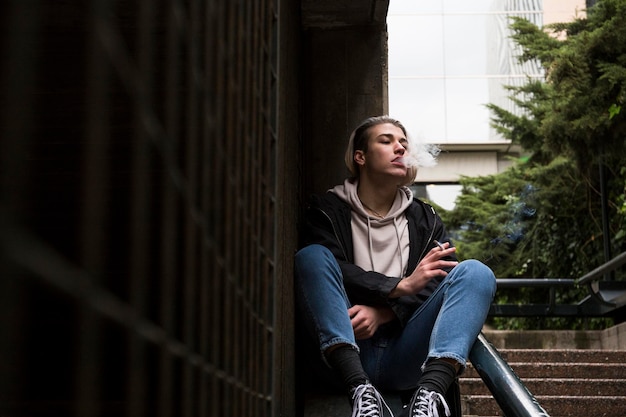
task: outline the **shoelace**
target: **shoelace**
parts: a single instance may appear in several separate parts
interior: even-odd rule
[[[440,394],[434,391],[420,390],[417,394],[418,397],[416,402],[415,402],[411,411],[411,417],[439,417],[439,413],[438,404],[441,403],[444,408],[445,416],[450,417],[450,411],[444,397]]]
[[[393,413],[378,391],[370,384],[363,384],[356,387],[352,396],[353,402],[353,410],[352,417],[383,417],[384,412],[379,405],[384,405],[389,412],[390,416],[393,417]]]

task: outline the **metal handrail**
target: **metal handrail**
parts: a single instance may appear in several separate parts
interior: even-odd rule
[[[574,279],[560,278],[498,278],[496,281],[498,289],[511,288],[519,288],[523,287],[532,288],[549,288],[549,294],[548,303],[544,312],[544,314],[551,314],[554,312],[556,305],[556,288],[574,287],[576,283]]]
[[[541,406],[515,373],[500,355],[498,351],[487,341],[483,334],[480,333],[470,352],[469,359],[492,394],[501,409],[507,417],[549,417],[549,415]]]
[[[601,265],[590,272],[586,274],[577,280],[577,285],[582,285],[590,283],[597,280],[607,273],[607,272],[611,272],[621,266],[626,264],[626,252],[623,252],[602,265]]]
[[[497,278],[496,280],[498,288],[510,288],[531,287],[536,288],[551,287],[568,287],[576,285],[576,279],[560,278]]]

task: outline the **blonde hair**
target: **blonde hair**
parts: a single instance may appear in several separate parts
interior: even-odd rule
[[[410,155],[407,166],[407,173],[402,185],[411,185],[415,180],[419,167],[436,165],[435,158],[436,153],[435,148],[427,149],[424,145],[415,143],[409,136],[405,128],[401,122],[385,115],[368,118],[361,122],[357,128],[352,131],[345,154],[345,163],[353,178],[359,177],[359,166],[355,163],[354,158],[355,151],[360,150],[367,153],[369,138],[369,129],[380,124],[391,124],[401,129],[403,133],[409,142],[408,149]]]

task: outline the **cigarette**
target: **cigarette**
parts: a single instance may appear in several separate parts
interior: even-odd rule
[[[439,242],[437,240],[433,240],[434,243],[442,250],[444,250],[444,246]]]

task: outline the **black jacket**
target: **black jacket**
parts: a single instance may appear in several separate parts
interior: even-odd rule
[[[392,308],[403,326],[419,306],[423,303],[439,284],[444,277],[431,280],[425,288],[415,295],[389,299],[389,294],[403,277],[391,277],[372,271],[366,271],[354,264],[353,245],[351,227],[351,207],[331,191],[319,196],[314,196],[307,210],[303,234],[303,245],[320,244],[327,247],[334,255],[342,270],[345,289],[352,304],[377,305],[386,305]],[[415,198],[406,211],[409,228],[410,251],[407,270],[407,274],[413,271],[424,256],[435,245],[433,239],[441,242],[450,241],[440,218],[433,207]],[[446,260],[456,260],[456,257],[447,257]]]

